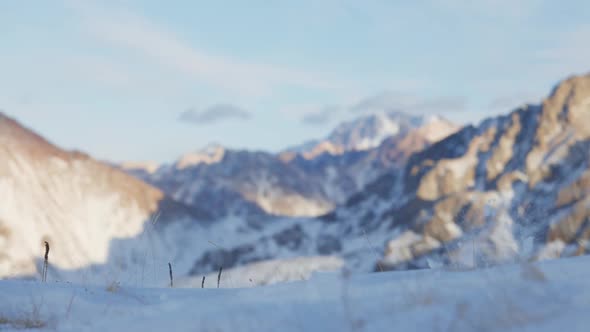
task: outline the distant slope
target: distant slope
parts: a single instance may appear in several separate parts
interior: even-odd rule
[[[118,238],[126,238],[136,236],[142,232],[145,224],[153,215],[158,214],[163,224],[170,220],[206,220],[211,219],[206,213],[173,201],[157,189],[121,171],[99,162],[82,153],[63,151],[7,116],[0,114],[0,196],[3,200],[0,204],[0,276],[14,276],[35,274],[44,251],[43,241],[48,241],[52,248],[50,255],[52,267],[59,269],[74,269],[107,262],[111,241]]]
[[[167,279],[167,262],[173,263],[177,276],[202,276],[217,270],[273,259],[288,259],[300,256],[341,256],[349,268],[359,271],[432,267],[443,265],[477,266],[527,259],[541,259],[585,254],[589,252],[590,234],[590,74],[571,78],[561,82],[541,104],[522,107],[502,116],[491,118],[476,126],[467,126],[438,142],[430,143],[417,129],[400,136],[387,138],[378,148],[339,155],[323,154],[310,160],[300,157],[287,162],[264,152],[224,151],[219,161],[188,166],[180,172],[173,166],[160,167],[154,177],[173,170],[182,195],[200,194],[197,204],[184,204],[166,196],[159,190],[85,155],[61,150],[6,117],[0,121],[0,149],[5,157],[0,163],[0,194],[5,200],[0,206],[0,277],[35,273],[42,253],[41,241],[47,237],[52,244],[52,275],[93,277],[100,270],[105,278],[116,278],[136,285],[161,284]],[[319,218],[272,217],[260,209],[253,213],[240,212],[220,217],[207,189],[220,187],[234,194],[243,184],[248,192],[258,192],[261,183],[297,189],[299,193],[324,191],[326,171],[336,164],[349,171],[357,167],[366,177],[371,166],[388,165],[360,191],[348,198],[332,212]],[[278,182],[268,175],[269,170],[283,175]],[[406,143],[412,147],[424,144],[419,150],[405,149]],[[345,179],[346,173],[340,170],[331,171]],[[224,205],[226,195],[215,198]],[[198,206],[208,207],[205,214]],[[318,183],[309,186],[310,178]],[[245,206],[254,210],[258,205]],[[276,193],[276,187],[266,193]]]
[[[217,218],[234,215],[247,215],[261,217],[265,214],[296,217],[313,217],[326,214],[360,190],[368,183],[392,168],[400,168],[411,153],[418,151],[457,130],[455,125],[436,117],[427,118],[411,116],[398,112],[366,116],[339,126],[327,139],[308,151],[294,152],[283,152],[278,155],[257,151],[239,151],[226,149],[218,145],[211,145],[202,150],[183,155],[175,163],[154,169],[139,165],[123,166],[128,172],[152,184],[183,203],[203,208],[212,207]]]
[[[307,174],[317,180],[322,185],[329,198],[338,205],[345,203],[350,197],[363,190],[365,186],[384,174],[403,168],[409,157],[414,153],[420,151],[457,131],[459,127],[439,117],[412,117],[399,112],[388,114],[386,118],[389,123],[385,128],[396,128],[395,133],[388,136],[383,133],[378,139],[380,143],[375,147],[362,149],[357,145],[353,150],[345,150],[341,153],[335,153],[328,151],[320,152],[316,149],[317,154],[312,155],[304,153],[297,154],[293,157],[289,157],[289,153],[281,153],[281,158],[303,170]],[[366,118],[358,119],[359,126],[353,126],[352,122],[340,127],[331,136],[339,137],[336,133],[342,134],[344,128],[352,127],[355,132],[364,127]],[[377,119],[372,115],[369,119]],[[372,125],[375,121],[369,121]],[[393,121],[398,118],[398,122]],[[329,138],[326,142],[330,142]]]
[[[561,82],[541,104],[522,107],[502,116],[488,119],[477,126],[468,126],[441,141],[411,155],[402,168],[395,168],[379,177],[333,212],[318,219],[295,221],[271,236],[265,234],[249,244],[242,244],[239,248],[250,248],[246,257],[236,248],[210,252],[198,261],[196,266],[217,265],[229,262],[234,265],[249,261],[255,257],[270,258],[319,254],[342,255],[350,267],[362,270],[425,268],[443,265],[478,266],[524,259],[543,259],[585,254],[590,251],[590,75],[569,78]],[[231,253],[231,261],[221,253]],[[281,248],[278,255],[273,242]]]
[[[206,151],[191,153],[182,157],[174,164],[161,167],[152,174],[134,173],[183,203],[212,210],[217,218],[234,215],[264,217],[265,214],[295,216],[312,216],[324,214],[332,209],[334,205],[329,199],[316,179],[310,177],[297,167],[283,162],[274,155],[266,152],[229,150],[218,146],[214,151]]]
[[[301,145],[287,149],[282,154],[284,158],[292,158],[296,155],[300,155],[305,159],[312,159],[323,154],[340,155],[352,151],[363,151],[378,148],[387,138],[404,136],[415,129],[436,124],[438,128],[430,131],[426,137],[428,141],[435,142],[447,136],[457,130],[457,126],[442,118],[435,116],[428,117],[424,116],[415,116],[401,112],[381,112],[360,117],[340,124],[324,139],[307,142]]]

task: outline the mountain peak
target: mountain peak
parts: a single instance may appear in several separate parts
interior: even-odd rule
[[[588,119],[590,116],[590,72],[589,74],[570,77],[562,81],[553,88],[549,96],[543,102],[542,107],[543,109],[541,122],[542,130],[541,135],[550,134],[557,131],[559,123],[565,124],[575,129],[576,133],[584,137],[590,137],[590,129],[588,125]],[[548,139],[552,135],[547,135]]]
[[[188,153],[180,157],[175,164],[176,169],[184,169],[192,166],[196,166],[200,164],[212,164],[220,162],[226,154],[226,149],[222,145],[215,143],[211,143],[196,151]]]
[[[0,167],[3,179],[1,189],[3,203],[0,209],[0,245],[3,256],[0,260],[0,276],[35,275],[40,243],[45,240],[51,243],[57,243],[63,254],[53,256],[51,273],[60,274],[65,271],[106,263],[111,252],[114,239],[135,237],[143,231],[145,224],[156,211],[163,214],[162,220],[177,220],[168,216],[178,213],[179,218],[189,217],[183,207],[178,206],[160,190],[108,164],[99,161],[81,152],[63,150],[4,114],[0,114],[0,149],[2,156]],[[80,234],[92,235],[79,238]]]
[[[156,172],[160,166],[160,164],[154,161],[127,161],[120,163],[118,166],[122,168],[124,170],[129,172],[130,171],[142,171],[147,173],[148,174],[152,174]]]
[[[24,126],[15,119],[0,111],[0,146],[5,145],[9,147],[13,147],[21,153],[26,153],[39,158],[43,157],[58,156],[63,159],[68,159],[68,154],[63,150],[59,149],[54,145],[30,129]]]
[[[297,147],[289,149],[282,154],[292,158],[294,154],[300,154],[306,159],[312,159],[322,154],[327,153],[334,155],[338,155],[350,151],[363,151],[376,148],[387,139],[393,136],[405,134],[412,130],[424,127],[435,128],[443,134],[447,134],[456,129],[455,125],[441,117],[436,115],[422,116],[411,115],[407,113],[399,111],[391,111],[387,112],[383,111],[369,114],[340,124],[323,140],[311,141]],[[438,137],[435,133],[428,133],[429,136]]]
[[[589,84],[590,80],[590,71],[589,73],[580,75],[573,75],[566,78],[558,82],[552,89],[547,99],[551,99],[556,97],[560,95],[562,96],[568,92],[572,90],[581,89],[585,89],[586,91],[590,90]]]

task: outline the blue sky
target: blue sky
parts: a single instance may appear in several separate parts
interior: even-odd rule
[[[101,159],[171,161],[181,154],[214,142],[232,147],[276,151],[311,138],[324,136],[337,122],[359,116],[358,105],[388,105],[414,113],[438,113],[462,124],[505,112],[523,102],[539,101],[557,81],[572,74],[590,72],[590,1],[427,0],[423,1],[257,1],[90,1],[58,0],[54,1],[3,1],[0,5],[0,108],[62,147],[81,149]]]

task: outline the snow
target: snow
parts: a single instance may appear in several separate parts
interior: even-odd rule
[[[301,154],[306,154],[312,158],[326,151],[339,151],[337,154],[347,151],[360,151],[372,149],[377,147],[385,140],[390,137],[403,134],[409,129],[416,129],[427,126],[440,124],[439,129],[448,130],[448,127],[454,127],[445,120],[439,117],[414,116],[400,112],[391,112],[384,109],[369,109],[366,115],[353,120],[341,123],[324,139],[310,141],[298,146],[287,149],[283,152],[295,152]]]
[[[87,183],[91,183],[94,169],[92,162],[75,161],[70,164],[52,159],[52,163],[48,165],[31,162],[25,157],[19,154],[14,154],[11,159],[5,161],[8,175],[0,177],[0,191],[3,201],[0,207],[0,227],[6,227],[10,232],[10,237],[3,241],[2,251],[7,253],[8,260],[0,260],[0,275],[31,274],[35,271],[34,258],[42,255],[42,240],[48,240],[52,243],[61,243],[52,250],[52,263],[59,268],[70,269],[107,262],[110,240],[135,236],[142,231],[144,221],[148,219],[149,212],[139,208],[135,202],[123,204],[124,197],[97,186],[83,192],[79,189],[87,187]],[[41,190],[31,190],[31,188],[44,188]]]
[[[200,164],[212,164],[220,162],[224,157],[226,152],[224,147],[220,145],[216,144],[212,144],[207,146],[201,150],[183,155],[179,159],[175,164],[176,169],[180,170],[199,165]]]
[[[234,268],[228,271],[223,271],[220,280],[220,287],[225,288],[240,288],[267,285],[296,280],[308,280],[313,272],[322,271],[332,271],[341,269],[344,265],[343,259],[336,256],[318,256],[316,257],[299,257],[288,259],[278,259],[259,262],[245,265]],[[202,286],[202,276],[182,278],[176,283],[177,287],[197,288]],[[206,275],[204,287],[216,287],[217,283],[217,272]]]
[[[550,242],[541,249],[537,256],[539,260],[551,259],[555,259],[560,257],[563,251],[566,247],[566,244],[562,241],[560,239]]]
[[[411,260],[414,256],[411,249],[411,245],[415,244],[423,240],[423,236],[412,231],[406,231],[401,235],[388,242],[384,260],[393,265],[397,263],[406,261]]]
[[[142,171],[147,173],[148,174],[153,174],[159,169],[160,165],[159,163],[152,161],[124,161],[119,164],[119,165],[123,170],[132,172],[133,171]]]
[[[563,331],[587,331],[590,321],[590,256],[541,262],[533,265],[523,264],[504,265],[482,270],[452,271],[443,269],[366,274],[330,273],[317,273],[309,280],[253,288],[205,289],[136,288],[111,284],[89,287],[64,282],[47,284],[28,281],[0,281],[0,328],[9,331],[28,325],[42,326],[41,330],[78,331],[318,331]]]

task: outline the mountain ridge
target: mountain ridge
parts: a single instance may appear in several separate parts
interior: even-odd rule
[[[202,191],[198,204],[190,205],[120,171],[80,154],[66,152],[48,143],[36,144],[39,135],[18,137],[27,131],[0,117],[0,149],[6,156],[0,164],[0,192],[5,200],[0,212],[0,276],[34,273],[41,255],[40,244],[48,236],[56,244],[54,274],[101,272],[108,276],[114,271],[133,281],[147,265],[155,270],[171,261],[179,275],[201,276],[216,270],[267,260],[307,256],[338,256],[344,259],[346,266],[356,271],[370,271],[386,269],[434,268],[446,265],[476,267],[523,260],[565,257],[590,253],[590,155],[590,74],[565,80],[542,103],[523,106],[505,114],[463,128],[439,141],[407,154],[401,141],[418,139],[408,135],[387,140],[380,145],[394,144],[392,149],[356,151],[339,156],[323,154],[311,160],[299,157],[287,163],[268,153],[233,152],[224,154],[231,168],[219,167],[224,163],[200,164],[183,169],[178,180],[204,172],[231,182],[244,176],[246,186],[252,173],[236,172],[248,165],[264,174],[270,166],[289,170],[288,185],[301,186],[300,179],[311,174],[317,179],[325,176],[325,171],[336,165],[342,165],[343,169],[364,172],[381,163],[386,171],[366,181],[367,185],[319,217],[274,216],[254,205],[247,206],[254,211],[239,211],[230,215],[215,215],[215,206]],[[166,281],[167,273],[152,273],[152,278]],[[307,186],[303,189],[321,193],[324,188]],[[170,211],[161,211],[162,202],[171,203]],[[199,216],[200,207],[213,216]],[[218,198],[223,204],[227,196],[223,193]]]
[[[476,125],[470,125],[421,151],[412,154],[403,169],[393,169],[369,183],[365,189],[352,197],[343,205],[322,217],[297,223],[287,230],[296,241],[292,246],[292,254],[309,255],[309,247],[317,246],[315,253],[335,254],[346,258],[346,264],[353,269],[377,271],[384,269],[433,268],[446,265],[474,267],[531,259],[540,260],[590,253],[590,131],[590,74],[566,79],[546,98],[539,104],[526,105],[501,116],[489,118]],[[260,236],[252,247],[260,257],[268,257],[269,252],[263,248],[269,239]],[[233,252],[231,262],[241,262],[240,252]],[[216,264],[224,262],[220,255]]]
[[[228,202],[223,209],[237,213],[252,212],[258,214],[262,212],[272,215],[298,217],[313,217],[327,213],[363,187],[369,181],[391,167],[399,167],[411,153],[422,148],[455,131],[458,127],[439,117],[412,116],[399,112],[372,114],[337,126],[326,141],[312,148],[313,156],[308,153],[281,152],[277,154],[261,151],[235,150],[225,148],[219,145],[211,145],[195,152],[183,155],[172,164],[161,166],[153,171],[142,169],[126,169],[132,174],[154,185],[176,199],[190,205],[211,197],[213,202],[204,204],[218,206],[223,201]]]
[[[158,189],[107,164],[100,162],[81,152],[62,150],[45,139],[6,115],[0,115],[0,150],[4,157],[0,165],[0,189],[3,199],[0,210],[0,276],[34,274],[39,267],[35,259],[41,254],[43,241],[49,241],[57,254],[52,257],[52,267],[67,269],[79,268],[91,263],[106,263],[112,239],[138,235],[148,220],[158,213],[163,225],[174,220],[210,220],[206,212],[175,202]]]

